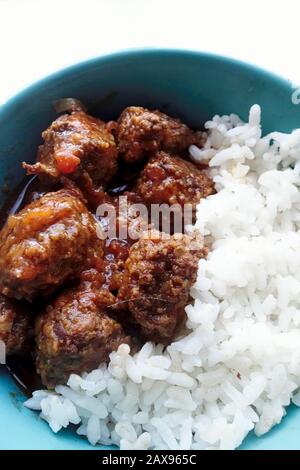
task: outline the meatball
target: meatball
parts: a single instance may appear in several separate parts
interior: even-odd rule
[[[193,163],[176,156],[160,151],[151,157],[142,172],[137,182],[136,189],[138,193],[147,205],[164,203],[169,205],[178,204],[182,207],[186,204],[191,204],[194,211],[201,198],[206,197],[214,193],[214,183],[205,173],[197,168]]]
[[[37,352],[36,362],[37,372],[41,375],[42,383],[50,388],[60,383],[65,383],[71,373],[77,373],[88,372],[98,367],[100,363],[107,361],[111,352],[117,349],[120,344],[130,342],[130,338],[126,336],[121,326],[118,322],[107,315],[106,308],[115,302],[115,298],[103,285],[103,276],[94,270],[89,270],[84,273],[78,286],[67,289],[58,296],[37,319],[35,329]]]
[[[123,278],[123,282],[118,294],[117,301],[128,308],[135,322],[140,325],[142,332],[148,339],[166,344],[172,340],[185,317],[185,307],[188,303],[190,288],[196,280],[199,259],[205,256],[207,251],[197,239],[186,235],[168,236],[152,230],[152,233],[144,236],[131,247],[128,259],[125,264],[125,270]]]
[[[114,138],[104,122],[87,114],[84,111],[75,111],[71,114],[64,114],[54,121],[48,129],[44,131],[42,135],[44,142],[39,148],[36,163],[32,165],[23,162],[23,166],[29,174],[37,174],[49,181],[56,182],[62,175],[67,176],[77,181],[83,190],[86,186],[89,190],[94,187],[105,186],[117,172],[118,167],[117,163],[118,153]]]
[[[8,355],[26,353],[30,344],[31,324],[31,317],[27,308],[23,305],[0,294],[0,340],[3,341],[6,347],[6,354]]]
[[[97,230],[98,224],[81,200],[79,192],[64,189],[53,193],[48,193],[30,204],[15,215],[10,216],[0,234],[0,291],[9,297],[31,300],[38,296],[48,296],[65,281],[72,278],[86,266],[101,265],[103,254],[103,240],[99,240]]]
[[[145,108],[132,106],[125,109],[121,114],[118,120],[118,125],[116,131],[116,135],[119,151],[127,163],[134,163],[145,158],[149,153],[157,151],[161,149],[172,152],[179,153],[187,149],[189,145],[194,144],[202,146],[204,133],[200,132],[195,132],[191,130],[178,119],[175,119],[157,110],[151,111]]]

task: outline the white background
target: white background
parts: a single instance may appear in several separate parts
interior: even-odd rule
[[[214,52],[248,61],[280,74],[300,85],[300,2],[296,0],[125,0],[0,0],[0,102],[4,101],[17,90],[37,79],[65,66],[102,53],[124,48],[148,46],[188,48]]]

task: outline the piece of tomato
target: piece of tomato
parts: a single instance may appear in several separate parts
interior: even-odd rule
[[[77,157],[73,155],[57,155],[55,156],[56,164],[57,168],[61,174],[70,174],[74,172],[80,164],[80,159]]]

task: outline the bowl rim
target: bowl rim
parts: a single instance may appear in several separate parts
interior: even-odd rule
[[[16,90],[9,95],[3,103],[0,103],[0,116],[12,106],[23,100],[29,94],[37,92],[42,87],[46,87],[54,81],[61,79],[68,75],[82,72],[86,69],[95,66],[99,63],[108,63],[132,57],[137,58],[140,56],[157,57],[161,56],[170,57],[209,59],[221,62],[226,65],[232,65],[249,72],[253,73],[260,74],[282,86],[293,88],[293,81],[287,78],[249,62],[237,59],[233,57],[205,51],[181,48],[140,47],[142,48],[127,48],[105,53],[83,60],[79,61],[50,73]]]

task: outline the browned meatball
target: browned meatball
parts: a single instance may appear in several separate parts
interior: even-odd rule
[[[130,250],[129,256],[125,264],[125,271],[122,285],[119,291],[117,299],[122,305],[128,303],[128,308],[135,321],[139,324],[144,334],[147,338],[157,342],[168,343],[174,337],[179,326],[185,318],[185,307],[188,303],[190,288],[196,279],[199,259],[206,255],[206,250],[199,241],[186,235],[168,236],[163,237],[159,232],[153,231],[150,237],[146,235],[133,245]]]
[[[86,186],[89,190],[94,187],[105,186],[116,173],[118,168],[117,161],[118,154],[113,135],[109,131],[104,122],[87,114],[82,111],[76,111],[71,114],[64,114],[54,121],[48,129],[44,131],[42,135],[44,142],[39,148],[37,158],[37,163],[31,165],[23,162],[23,166],[29,174],[37,174],[51,181],[57,181],[62,175],[67,176],[77,181],[83,190]]]
[[[78,373],[87,372],[97,367],[101,363],[108,360],[110,353],[118,348],[120,344],[129,342],[130,338],[126,336],[120,324],[106,315],[106,307],[114,303],[116,298],[106,289],[102,287],[103,277],[93,269],[84,273],[80,285],[66,290],[37,318],[35,330],[37,349],[37,357],[36,362],[37,372],[41,375],[42,381],[47,387],[52,387],[59,383],[65,383],[71,373]]]
[[[197,168],[193,163],[161,151],[151,157],[141,174],[138,180],[136,189],[138,194],[140,195],[147,205],[164,203],[169,205],[178,204],[182,207],[186,204],[191,204],[194,211],[201,198],[205,198],[209,195],[214,193],[214,183],[205,173]]]
[[[190,129],[178,119],[175,119],[157,110],[151,111],[145,108],[132,106],[125,109],[121,114],[118,120],[118,125],[116,130],[116,134],[119,150],[126,162],[133,163],[143,159],[150,153],[161,149],[177,153],[184,151],[191,144],[203,145],[203,132],[194,132]]]
[[[97,222],[79,198],[79,193],[71,190],[62,190],[52,193],[48,193],[27,206],[17,214],[9,217],[4,227],[0,233],[0,291],[5,295],[18,299],[25,298],[31,301],[34,297],[49,295],[65,281],[73,277],[87,265],[93,265],[93,263],[100,263],[103,256],[103,241],[98,238],[97,231]]]
[[[0,340],[4,342],[6,347],[6,355],[25,353],[28,349],[30,338],[31,317],[26,307],[13,300],[10,299],[0,294]]]

